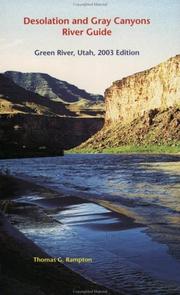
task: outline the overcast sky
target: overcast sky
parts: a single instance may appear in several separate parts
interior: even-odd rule
[[[179,34],[180,18],[180,0],[113,0],[95,1],[109,3],[104,7],[84,7],[74,6],[73,3],[87,2],[90,3],[94,1],[71,0],[62,1],[58,0],[0,0],[0,62],[1,72],[9,70],[15,70],[25,72],[45,72],[59,79],[67,81],[90,92],[103,94],[104,90],[111,85],[113,81],[118,80],[126,76],[149,68],[175,55],[180,53],[180,38]],[[25,26],[23,23],[23,17],[42,18],[46,16],[50,18],[54,17],[65,18],[75,18],[96,16],[99,18],[113,18],[117,16],[124,18],[151,18],[151,24],[142,26],[115,25],[109,26],[112,31],[112,36],[102,37],[64,37],[59,33],[63,26]],[[93,56],[65,57],[54,56],[48,57],[42,56],[38,57],[34,55],[34,49],[45,50],[53,50],[62,49],[66,50],[89,49],[97,50],[98,49],[128,49],[141,51],[139,56],[103,56],[91,57]],[[67,26],[73,29],[77,26]],[[93,26],[94,30],[99,26]],[[86,28],[93,27],[88,25]]]

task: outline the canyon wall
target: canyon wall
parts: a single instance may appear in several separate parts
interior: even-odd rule
[[[45,74],[38,74],[32,73],[26,74],[15,72],[8,72],[9,75],[13,73],[13,77],[20,85],[16,84],[12,79],[0,73],[0,158],[22,157],[45,156],[57,156],[63,154],[63,149],[69,149],[82,143],[102,128],[104,120],[103,108],[104,106],[103,97],[90,94],[64,81],[58,80]]]
[[[94,149],[100,151],[106,148],[118,147],[124,145],[163,145],[165,144],[178,146],[180,142],[180,54],[150,69],[130,76],[113,83],[105,92],[105,106],[106,110],[105,117],[105,123],[102,129],[96,134],[78,147],[78,149]]]
[[[103,118],[84,118],[62,117],[56,117],[33,115],[20,114],[12,115],[2,114],[4,115],[0,115],[0,158],[24,156],[46,156],[61,155],[64,149],[69,149],[78,145],[90,137],[102,128],[104,122]]]
[[[128,123],[139,117],[143,116],[147,112],[155,109],[164,110],[170,107],[180,105],[180,55],[178,55],[150,69],[127,77],[113,83],[105,92],[105,101],[106,109],[105,120],[105,124],[109,124],[119,122]]]

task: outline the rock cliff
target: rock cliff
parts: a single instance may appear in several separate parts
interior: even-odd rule
[[[64,149],[69,149],[78,145],[90,137],[103,127],[103,118],[89,118],[57,117],[45,116],[33,114],[27,114],[19,113],[15,115],[4,114],[0,115],[0,158],[18,157],[47,156],[61,155]]]
[[[58,100],[54,100],[23,88],[15,83],[9,78],[1,74],[0,75],[0,158],[15,157],[49,156],[61,155],[63,150],[71,148],[80,144],[101,129],[103,125],[104,119],[93,114],[82,117],[67,108],[64,102]]]
[[[144,113],[154,109],[164,110],[172,106],[180,104],[180,55],[178,55],[150,69],[130,76],[121,80],[114,82],[112,86],[105,91],[105,99],[106,109],[105,122],[106,124],[118,122],[126,123],[130,122],[136,118],[141,117]]]
[[[104,127],[95,135],[86,142],[82,144],[79,148],[92,148],[101,150],[101,149],[109,147],[117,147],[123,145],[127,145],[136,144],[140,145],[153,144],[177,144],[180,140],[180,54],[150,69],[136,74],[135,74],[121,80],[114,82],[112,86],[105,91],[105,104],[106,110]]]

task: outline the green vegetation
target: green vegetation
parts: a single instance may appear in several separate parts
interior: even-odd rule
[[[65,154],[72,154],[76,153],[83,154],[91,153],[89,154],[102,153],[114,154],[125,153],[155,153],[160,154],[176,153],[180,154],[180,143],[176,143],[176,145],[130,145],[126,145],[117,147],[101,148],[102,149],[85,148],[79,149],[81,148],[76,148],[69,150],[65,151]]]

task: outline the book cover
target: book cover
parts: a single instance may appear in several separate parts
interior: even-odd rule
[[[0,152],[0,295],[11,295],[125,294],[129,295],[180,294],[180,218],[179,214],[180,150],[180,49],[179,33],[180,5],[179,0],[99,0],[95,1],[81,0],[38,0],[0,0],[1,7],[0,12]]]

